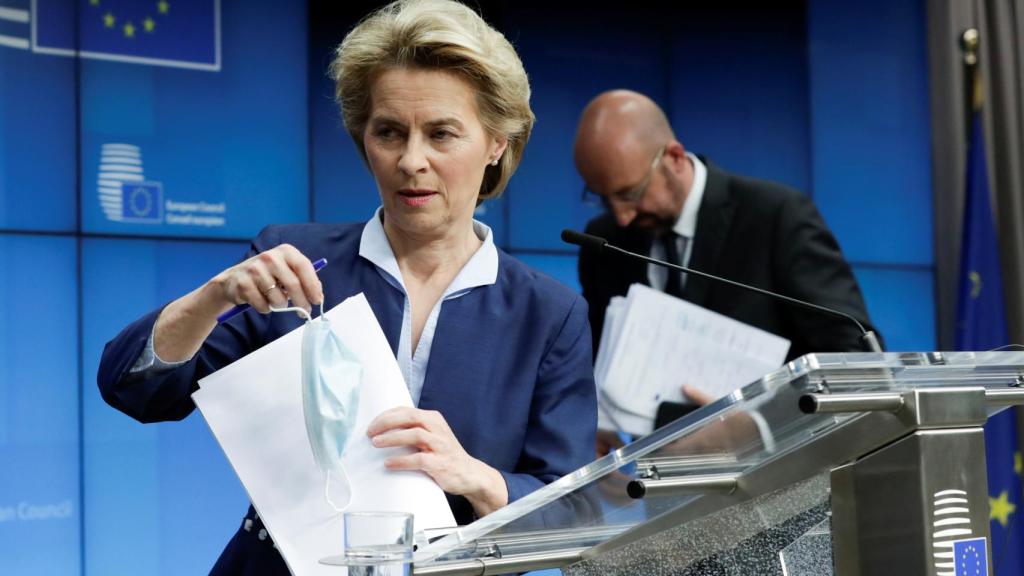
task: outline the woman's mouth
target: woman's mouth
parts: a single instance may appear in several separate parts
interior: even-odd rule
[[[433,190],[411,189],[403,189],[398,191],[398,196],[401,201],[408,206],[417,207],[427,204],[437,193]]]

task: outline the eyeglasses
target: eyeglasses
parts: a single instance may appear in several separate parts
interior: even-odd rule
[[[582,201],[588,205],[607,208],[611,204],[621,204],[630,205],[638,203],[644,195],[656,169],[666,150],[667,146],[661,148],[654,157],[646,174],[642,181],[634,187],[605,196],[597,193],[585,184],[582,191]]]

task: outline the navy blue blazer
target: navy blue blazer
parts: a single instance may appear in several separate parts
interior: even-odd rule
[[[586,301],[571,290],[500,251],[496,284],[477,288],[442,305],[418,407],[440,411],[467,453],[500,471],[507,484],[510,503],[591,461],[595,452],[596,398],[592,370],[591,338]],[[103,398],[113,407],[142,422],[181,420],[195,409],[190,396],[198,387],[198,380],[299,326],[301,320],[290,314],[261,315],[252,309],[217,327],[190,361],[179,368],[144,379],[128,373],[143,350],[160,310],[153,311],[131,324],[105,346],[97,378]],[[327,258],[329,265],[320,272],[327,309],[363,291],[392,348],[397,354],[405,296],[383,278],[375,266],[357,254],[364,224],[303,224],[268,227],[253,241],[247,257],[283,243],[292,244],[310,259]],[[279,555],[257,537],[260,526],[251,509],[247,521],[232,540],[213,572],[228,574],[283,574]],[[459,524],[473,521],[473,511],[464,497],[448,497]]]

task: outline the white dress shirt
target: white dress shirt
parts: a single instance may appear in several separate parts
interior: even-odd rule
[[[688,266],[692,249],[698,214],[706,185],[707,175],[707,168],[696,155],[686,151],[687,157],[694,166],[694,176],[681,213],[673,227],[676,236],[677,250],[681,257],[681,265]],[[664,292],[667,282],[668,268],[654,264],[648,264],[648,279],[651,287]],[[657,241],[652,244],[649,256],[659,260],[666,260],[666,252],[664,246]],[[686,274],[681,274],[681,286],[685,287]]]
[[[412,350],[412,314],[411,305],[397,261],[383,228],[380,207],[377,212],[364,228],[360,243],[359,255],[371,262],[386,281],[405,295],[403,316],[397,360],[415,406],[419,402],[440,310],[444,302],[464,295],[475,288],[494,284],[497,278],[498,266],[498,255],[490,228],[478,221],[473,220],[474,232],[482,244],[449,285],[431,311],[425,324],[415,351]]]

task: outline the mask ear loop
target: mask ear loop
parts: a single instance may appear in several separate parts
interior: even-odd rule
[[[302,308],[298,307],[286,307],[278,308],[270,307],[270,311],[275,313],[288,312],[294,312],[308,322],[312,321],[312,318],[309,312]],[[322,304],[321,306],[321,312],[322,310]]]
[[[331,471],[328,469],[324,488],[324,496],[326,500],[336,512],[341,513],[345,511],[350,506],[354,499],[354,488],[343,464],[340,468],[341,474],[347,487],[349,492],[349,499],[345,506],[340,507],[330,498],[329,490],[331,475]]]

